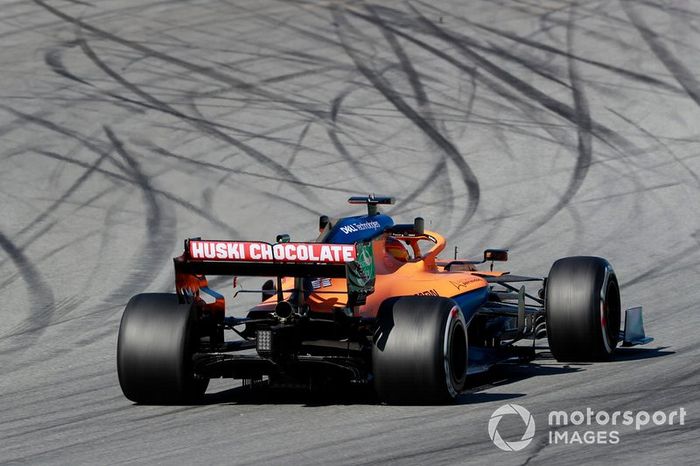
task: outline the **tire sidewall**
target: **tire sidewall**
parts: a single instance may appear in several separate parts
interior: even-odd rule
[[[121,320],[117,345],[117,369],[119,381],[125,396],[133,401],[141,403],[168,404],[190,401],[202,395],[208,384],[208,379],[195,378],[193,371],[191,357],[195,342],[192,338],[196,323],[196,310],[192,304],[179,304],[176,295],[168,294],[142,294],[133,297],[127,305]]]
[[[450,357],[451,345],[455,344],[454,336],[458,331],[464,336],[463,343],[464,373],[468,363],[467,332],[465,319],[459,307],[451,299],[445,298],[409,296],[389,299],[382,304],[378,316],[378,324],[374,337],[372,355],[372,364],[375,386],[380,397],[386,401],[399,403],[434,402],[441,403],[451,401],[462,391],[465,381],[464,375],[455,377]]]
[[[442,351],[443,373],[445,384],[450,398],[454,398],[460,394],[464,387],[466,378],[466,372],[468,357],[468,348],[466,327],[466,323],[461,309],[455,304],[447,314],[445,323],[442,327]],[[453,345],[460,343],[456,340],[456,332],[463,332],[464,336],[465,349],[464,351],[465,363],[462,375],[457,377],[456,368],[452,366],[451,355],[452,357]]]

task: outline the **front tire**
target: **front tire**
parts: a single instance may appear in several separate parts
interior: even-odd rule
[[[558,361],[567,362],[598,361],[611,359],[618,342],[621,318],[621,307],[618,281],[612,267],[607,260],[597,257],[578,256],[560,259],[554,263],[547,279],[545,298],[545,305],[547,324],[547,335],[551,352]]]
[[[209,380],[195,375],[192,368],[192,355],[198,342],[195,309],[191,304],[180,304],[176,294],[154,294],[137,294],[127,304],[120,325],[117,350],[117,367],[120,385],[125,396],[136,403],[159,404],[186,403],[195,401],[204,394]]]
[[[432,297],[402,297],[386,301],[381,307],[378,316],[378,327],[375,333],[372,355],[372,363],[375,389],[381,400],[391,403],[445,403],[453,400],[464,388],[468,361],[467,330],[464,317],[459,307],[451,299]]]

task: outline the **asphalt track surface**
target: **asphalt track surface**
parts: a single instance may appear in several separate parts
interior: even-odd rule
[[[700,446],[700,308],[700,1],[483,1],[405,2],[4,0],[0,6],[0,310],[0,461],[13,464],[226,463],[316,464],[345,463],[465,464],[586,463],[696,464]],[[621,351],[616,362],[565,366],[542,353],[532,366],[504,367],[477,381],[455,406],[383,406],[367,395],[248,394],[232,381],[214,381],[202,406],[136,406],[121,396],[115,368],[116,337],[123,306],[133,293],[173,290],[171,262],[187,236],[270,240],[283,231],[299,239],[313,238],[318,215],[358,212],[344,202],[349,195],[370,192],[395,195],[399,202],[388,211],[405,222],[420,214],[465,254],[477,256],[484,247],[509,247],[512,272],[545,275],[555,258],[589,253],[610,258],[622,282],[623,305],[645,305],[647,331],[657,339],[650,347]],[[551,445],[548,441],[548,411],[599,410],[687,410],[685,425],[620,429],[617,445]],[[533,442],[521,452],[502,452],[490,442],[486,426],[494,408],[516,402],[533,412],[538,428]],[[501,428],[519,438],[524,424],[504,418]],[[228,313],[242,316],[245,306],[233,302]]]

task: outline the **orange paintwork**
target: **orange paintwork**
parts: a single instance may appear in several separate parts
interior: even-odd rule
[[[487,286],[486,280],[470,272],[446,272],[436,261],[437,256],[445,247],[445,239],[437,233],[426,231],[424,236],[393,236],[398,239],[405,241],[413,252],[415,259],[405,262],[396,259],[385,250],[386,234],[373,241],[376,277],[374,293],[368,296],[365,305],[359,307],[359,315],[363,317],[374,317],[383,301],[389,298],[399,296],[421,295],[450,297]],[[329,312],[336,307],[342,307],[347,304],[346,281],[343,277],[330,280],[330,286],[319,288],[310,295],[307,302],[314,312]],[[427,240],[433,243],[432,248],[425,252],[421,252],[418,242]],[[282,288],[286,290],[293,288],[294,279],[284,279]],[[277,301],[273,296],[264,304],[271,304]],[[285,293],[286,300],[291,293]],[[488,273],[495,275],[499,272]]]
[[[199,299],[201,294],[201,290],[208,288],[208,279],[203,275],[180,274],[176,272],[176,289],[178,294],[188,294]],[[218,295],[213,302],[206,305],[207,309],[212,313],[217,320],[222,320],[225,315],[225,301],[223,296]]]

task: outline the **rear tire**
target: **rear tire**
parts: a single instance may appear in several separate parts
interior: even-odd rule
[[[375,389],[381,400],[391,403],[443,403],[452,401],[464,388],[468,360],[467,329],[463,314],[455,302],[447,298],[429,297],[404,297],[388,300],[381,306],[378,316],[378,327],[374,337],[372,360]]]
[[[191,304],[180,304],[176,294],[154,294],[137,294],[127,304],[120,325],[117,350],[117,366],[120,385],[125,396],[134,402],[152,404],[162,404],[185,403],[195,401],[203,395],[210,379],[195,376],[192,366],[192,355],[198,342],[195,310]]]
[[[545,299],[545,305],[547,324],[547,335],[552,355],[559,361],[573,362],[610,360],[618,343],[621,318],[621,308],[618,282],[612,267],[605,258],[580,256],[560,259],[554,263],[547,279]]]

